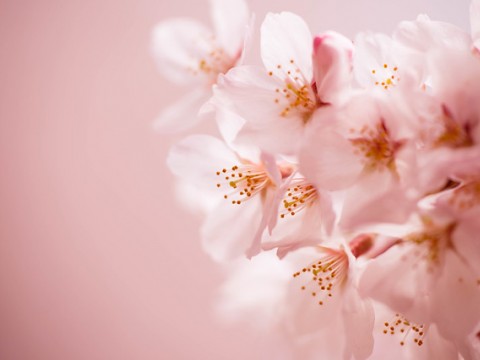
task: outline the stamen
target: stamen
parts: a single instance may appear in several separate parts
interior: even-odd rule
[[[212,49],[208,54],[201,58],[192,59],[192,65],[186,69],[195,75],[202,75],[207,77],[211,83],[215,83],[219,74],[223,74],[235,66],[240,56],[240,53],[234,57],[230,56],[222,47],[218,45],[217,41],[214,36],[207,38],[201,38],[197,40],[205,47]]]
[[[354,147],[354,153],[358,155],[362,156],[362,162],[364,166],[364,170],[368,172],[389,170],[396,175],[395,153],[401,145],[401,143],[392,141],[390,137],[387,129],[383,121],[380,121],[374,129],[364,126],[358,131],[352,128],[350,132],[358,136],[349,140]]]
[[[294,279],[306,274],[310,278],[309,282],[301,286],[301,290],[307,290],[319,305],[323,305],[328,298],[332,298],[335,293],[338,292],[346,279],[348,271],[348,258],[346,254],[343,250],[339,250],[323,247],[318,247],[318,249],[322,254],[319,259],[301,270],[293,274]]]
[[[435,224],[428,218],[424,217],[422,220],[424,224],[424,229],[418,232],[412,233],[406,236],[403,240],[422,246],[423,252],[418,253],[423,259],[428,261],[429,265],[436,264],[439,260],[441,249],[451,245],[451,235],[455,228],[455,223],[451,223],[447,225],[441,226]]]
[[[386,63],[379,69],[372,69],[371,72],[373,76],[374,80],[374,84],[377,86],[382,86],[386,91],[391,87],[395,86],[400,80],[397,73],[399,67],[395,66],[393,68]]]
[[[307,183],[305,179],[301,178],[292,180],[290,186],[285,193],[282,203],[282,208],[280,212],[280,217],[285,219],[285,216],[289,215],[293,216],[304,209],[310,206],[316,201],[318,200],[318,194],[314,186],[309,183]]]
[[[404,317],[397,313],[394,318],[390,321],[384,323],[384,328],[383,333],[393,335],[400,333],[402,337],[399,343],[402,346],[404,346],[407,339],[411,339],[417,346],[423,346],[426,330],[423,324],[419,325],[413,323],[409,321]]]
[[[270,179],[263,166],[249,163],[238,166],[236,165],[228,170],[225,168],[215,173],[219,176],[219,182],[215,185],[219,188],[226,188],[231,191],[224,195],[224,199],[230,199],[232,204],[236,204],[238,205],[251,198],[256,194],[263,191],[268,186],[273,184]]]
[[[273,101],[281,106],[280,116],[285,117],[293,116],[300,117],[304,123],[308,122],[310,118],[317,106],[317,102],[316,97],[311,85],[310,86],[311,79],[307,79],[302,73],[300,69],[296,66],[295,62],[292,58],[287,66],[277,65],[277,69],[282,69],[282,76],[284,76],[284,87],[275,89],[277,96]],[[273,71],[268,71],[269,76],[273,75]]]

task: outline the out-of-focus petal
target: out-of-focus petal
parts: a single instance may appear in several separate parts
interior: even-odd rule
[[[473,43],[473,47],[478,51],[480,50],[480,1],[478,0],[472,0],[470,7],[470,20],[471,34]]]
[[[408,47],[419,51],[423,54],[428,50],[437,47],[446,47],[451,49],[468,50],[471,42],[469,35],[463,30],[451,24],[438,21],[432,21],[427,15],[419,15],[415,21],[405,21],[401,22],[394,33],[393,38]]]
[[[365,176],[358,180],[352,188],[347,191],[340,222],[341,227],[347,229],[354,229],[368,224],[383,223],[395,223],[400,224],[404,223],[416,208],[416,203],[415,199],[409,199],[405,191],[397,180],[387,173],[381,173],[379,174],[372,174],[369,176]]]
[[[447,251],[443,271],[430,296],[432,297],[432,314],[440,332],[444,337],[452,341],[461,348],[465,347],[464,343],[467,337],[477,324],[480,317],[480,291],[477,284],[477,280],[471,270],[459,256],[452,251]]]
[[[249,66],[241,66],[231,69],[226,76],[220,76],[218,80],[218,84],[214,89],[216,101],[234,110],[238,115],[242,117],[254,127],[262,127],[279,117],[281,110],[275,102],[275,91],[279,86],[278,80],[269,76],[265,70],[257,67]]]
[[[212,50],[212,34],[210,30],[200,23],[194,20],[186,18],[176,18],[159,23],[153,30],[152,43],[152,51],[159,70],[165,77],[174,82],[181,84],[205,83],[204,77],[196,74],[200,60],[209,54]]]
[[[261,54],[263,62],[267,70],[272,72],[281,78],[285,77],[286,67],[293,63],[301,75],[309,82],[312,78],[312,35],[306,23],[301,17],[289,12],[283,12],[279,14],[268,13],[265,19],[261,26]]]
[[[356,181],[362,170],[362,166],[354,152],[353,148],[348,140],[334,131],[329,129],[319,129],[309,135],[300,154],[300,162],[299,169],[308,178],[320,189],[337,190],[350,186]]]
[[[203,104],[208,100],[209,94],[203,89],[196,89],[189,93],[178,101],[164,109],[161,112],[153,124],[155,130],[164,133],[173,133],[182,131],[193,127],[200,119],[198,113]]]
[[[346,354],[351,354],[357,360],[367,359],[372,352],[374,343],[373,335],[374,321],[375,317],[373,308],[370,302],[362,299],[356,289],[350,289],[350,291],[346,292],[342,312],[345,325],[346,349]]]
[[[259,199],[253,199],[243,203],[241,207],[233,208],[231,202],[223,202],[213,211],[209,215],[206,219],[201,229],[202,244],[204,249],[215,261],[222,262],[231,260],[243,256],[251,244],[260,223],[262,207]]]
[[[171,171],[176,175],[187,181],[203,188],[215,188],[216,180],[216,172],[223,168],[227,168],[239,162],[235,155],[222,141],[211,136],[203,135],[193,135],[184,139],[172,147],[167,158],[167,163]]]
[[[247,4],[244,0],[210,0],[212,17],[216,36],[218,42],[227,53],[232,57],[238,57],[242,50],[249,20],[249,12]]]

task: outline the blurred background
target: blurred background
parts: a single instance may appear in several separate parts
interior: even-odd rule
[[[164,164],[169,146],[183,136],[170,136],[154,133],[151,124],[161,108],[178,98],[185,90],[166,82],[157,72],[149,51],[151,31],[156,22],[175,16],[190,16],[210,24],[208,0],[0,0],[0,360],[25,359],[269,359],[274,342],[254,334],[244,325],[226,326],[214,316],[213,306],[218,287],[224,278],[220,269],[202,252],[197,234],[201,219],[177,205],[174,195],[174,180]],[[303,16],[314,32],[333,29],[352,37],[356,32],[366,30],[391,32],[399,21],[414,19],[418,13],[428,13],[432,18],[450,22],[468,30],[468,0],[296,0],[250,0],[249,4],[257,17],[257,29],[267,11],[291,10]],[[212,123],[196,127],[192,132],[211,131]]]

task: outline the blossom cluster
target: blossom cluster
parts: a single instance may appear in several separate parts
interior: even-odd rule
[[[290,12],[268,13],[259,29],[262,66],[248,63],[246,55],[255,39],[251,14],[243,0],[211,0],[213,31],[192,19],[172,19],[159,24],[153,32],[153,52],[160,69],[169,79],[189,88],[186,96],[162,112],[154,125],[162,132],[186,131],[199,121],[216,121],[218,135],[190,135],[172,147],[166,162],[183,185],[185,200],[205,213],[201,234],[204,249],[218,262],[231,264],[231,277],[222,290],[222,307],[235,317],[251,316],[261,327],[279,330],[286,336],[296,359],[480,359],[480,0],[473,0],[470,10],[471,32],[420,15],[416,20],[401,22],[391,36],[368,32],[357,34],[353,40],[333,31],[313,35],[302,18]]]

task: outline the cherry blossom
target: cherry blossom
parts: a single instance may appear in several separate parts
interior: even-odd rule
[[[173,20],[157,27],[157,61],[172,80],[192,85],[192,91],[163,125],[187,126],[199,109],[212,111],[222,138],[193,134],[172,147],[167,163],[182,185],[182,200],[206,215],[200,231],[205,250],[230,274],[220,292],[219,308],[224,318],[252,323],[261,332],[282,338],[274,357],[289,359],[480,359],[480,177],[480,0],[473,0],[470,9],[470,31],[420,15],[413,21],[401,21],[391,36],[367,31],[356,35],[353,41],[336,32],[326,31],[313,36],[303,18],[290,12],[268,13],[260,28],[261,67],[243,62],[247,17],[246,5],[236,1],[232,11],[218,1],[214,7],[215,36],[191,20]]]
[[[154,124],[156,129],[163,132],[174,132],[183,130],[195,124],[199,118],[198,114],[201,108],[211,96],[211,86],[216,83],[218,75],[225,73],[240,62],[244,53],[245,43],[249,36],[249,14],[247,6],[244,0],[210,0],[211,6],[211,14],[214,26],[213,32],[202,24],[195,20],[187,18],[168,19],[158,24],[153,31],[152,50],[160,72],[172,82],[189,87],[187,94],[178,102],[163,110]]]

